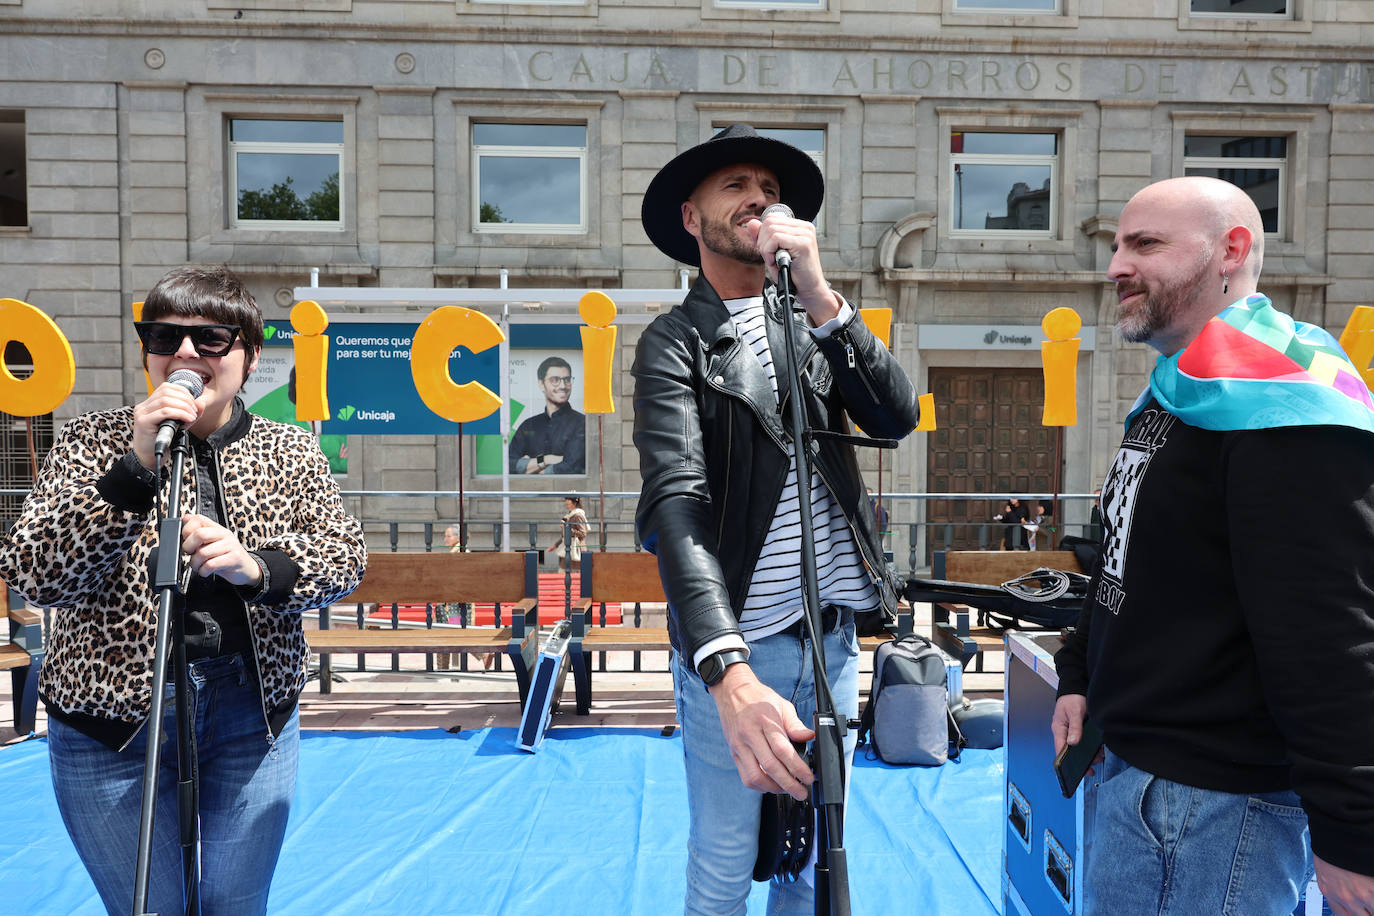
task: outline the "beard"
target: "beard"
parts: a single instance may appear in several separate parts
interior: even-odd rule
[[[1209,268],[1210,252],[1201,251],[1193,272],[1178,279],[1163,281],[1153,291],[1145,284],[1118,287],[1119,292],[1143,292],[1143,298],[1131,314],[1120,315],[1116,328],[1124,341],[1135,343],[1148,342],[1160,331],[1170,326],[1195,296]]]
[[[703,216],[701,222],[702,244],[713,253],[747,264],[763,264],[763,258],[755,245],[746,242],[737,235],[732,224],[710,219]]]

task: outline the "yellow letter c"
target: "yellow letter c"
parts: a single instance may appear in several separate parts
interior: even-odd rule
[[[457,306],[444,306],[433,311],[418,327],[413,339],[411,354],[412,377],[421,400],[437,415],[453,422],[471,422],[488,416],[500,407],[502,399],[477,381],[460,384],[453,382],[448,369],[449,355],[455,346],[462,346],[474,353],[479,353],[502,342],[506,338],[498,325],[483,313]]]

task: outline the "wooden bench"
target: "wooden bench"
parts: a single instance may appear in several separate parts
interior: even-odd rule
[[[332,673],[329,656],[333,653],[381,654],[426,653],[505,653],[512,660],[522,707],[528,696],[530,676],[538,655],[537,592],[537,551],[521,553],[497,552],[453,553],[371,553],[363,580],[357,589],[341,601],[358,604],[356,627],[334,627],[327,609],[320,611],[320,629],[305,631],[311,650],[321,655],[320,681],[322,693],[331,693]],[[494,603],[498,625],[505,610],[509,624],[497,627],[415,627],[367,628],[365,604],[394,605],[402,603],[444,604],[451,603]]]
[[[34,730],[36,718],[38,673],[44,654],[41,612],[28,607],[19,596],[0,581],[0,618],[8,618],[8,637],[0,640],[0,670],[11,671],[12,687],[13,721],[17,733],[28,734]]]
[[[932,579],[998,586],[1041,567],[1072,572],[1083,572],[1072,551],[937,551],[933,552]],[[975,661],[974,671],[981,671],[984,651],[1003,649],[1004,636],[1000,629],[970,624],[971,608],[952,602],[937,602],[932,605],[932,640],[966,667],[971,659]]]
[[[668,651],[671,646],[666,628],[638,626],[642,603],[666,603],[655,556],[647,553],[584,553],[582,557],[580,597],[572,604],[573,635],[570,649],[575,686],[577,715],[589,713],[591,700],[591,652],[630,651],[635,653],[635,670],[639,670],[639,653],[646,651]],[[594,608],[613,602],[622,603],[622,618],[627,619],[623,606],[633,603],[635,626],[608,627],[603,624],[595,626]],[[899,610],[896,632],[860,639],[860,650],[870,651],[882,642],[913,631],[913,617],[909,607],[902,606]]]
[[[597,552],[584,551],[581,558],[579,597],[571,605],[572,636],[569,648],[575,687],[577,715],[589,714],[591,702],[591,652],[634,651],[634,670],[639,670],[640,653],[644,651],[669,651],[671,647],[666,627],[639,627],[642,616],[642,605],[646,603],[666,603],[655,556],[649,553]],[[606,603],[621,603],[622,620],[626,619],[625,605],[633,605],[635,626],[604,626]],[[595,606],[601,606],[601,625],[596,625]]]

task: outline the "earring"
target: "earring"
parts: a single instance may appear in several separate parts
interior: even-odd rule
[[[1229,279],[1227,275],[1223,274],[1223,294],[1226,294],[1228,292],[1229,284]]]

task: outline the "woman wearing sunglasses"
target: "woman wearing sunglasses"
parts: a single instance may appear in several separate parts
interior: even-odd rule
[[[249,415],[237,393],[256,365],[263,340],[263,319],[249,290],[227,269],[176,268],[147,294],[137,331],[154,391],[136,406],[88,413],[66,422],[14,528],[0,539],[0,575],[32,603],[55,609],[39,688],[47,710],[52,778],[65,825],[109,913],[129,913],[133,895],[157,608],[148,568],[169,491],[169,461],[156,462],[154,443],[161,422],[183,423],[190,447],[181,485],[182,551],[188,579],[184,625],[198,764],[201,843],[201,911],[206,915],[263,913],[294,790],[299,739],[296,703],[305,681],[308,655],[299,612],[332,603],[358,586],[367,560],[361,525],[345,511],[324,457],[307,430]],[[177,762],[175,703],[166,703],[148,903],[150,912],[184,913],[176,790]],[[204,383],[198,396],[167,378],[188,369]]]

